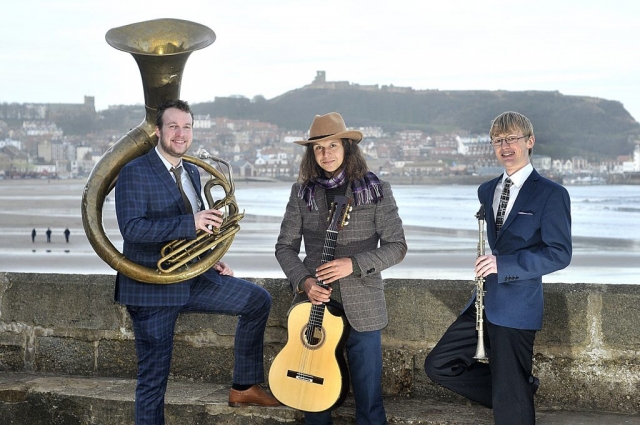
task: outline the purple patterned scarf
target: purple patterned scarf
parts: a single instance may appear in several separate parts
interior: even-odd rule
[[[383,197],[382,184],[377,176],[372,172],[368,172],[362,179],[352,181],[351,187],[355,197],[354,201],[356,206],[363,204],[376,203],[380,201]],[[339,174],[328,179],[323,178],[319,178],[306,184],[301,186],[297,196],[306,202],[309,210],[318,210],[317,204],[315,198],[315,189],[318,184],[325,189],[333,189],[340,186],[346,182],[346,175],[343,169]]]

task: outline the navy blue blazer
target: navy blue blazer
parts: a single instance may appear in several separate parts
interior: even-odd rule
[[[195,239],[196,235],[194,215],[186,212],[182,197],[173,177],[164,164],[154,148],[150,152],[127,163],[119,174],[115,188],[116,212],[119,228],[123,238],[123,255],[138,264],[155,269],[160,258],[160,250],[169,241],[184,239]],[[153,306],[182,305],[188,301],[190,292],[189,284],[191,280],[173,284],[149,284],[136,281],[118,272],[116,280],[115,299],[124,305]],[[190,178],[200,198],[201,184],[197,167],[183,160],[183,166]],[[203,200],[199,199],[200,206]]]
[[[506,327],[521,329],[538,330],[542,328],[544,301],[543,297],[542,276],[567,267],[570,263],[572,254],[570,198],[566,189],[560,185],[539,175],[534,169],[521,188],[510,212],[503,225],[500,234],[496,234],[493,202],[495,190],[502,176],[482,184],[478,189],[478,198],[486,210],[487,239],[492,254],[496,256],[498,273],[487,276],[484,287],[486,291],[485,300],[486,317],[491,323]],[[475,294],[465,309],[475,300]]]

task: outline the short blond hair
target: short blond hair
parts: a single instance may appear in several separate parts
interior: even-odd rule
[[[521,131],[523,135],[528,137],[534,135],[532,122],[526,117],[518,112],[508,111],[502,113],[492,120],[489,134],[491,138],[493,138],[501,134],[510,133],[514,133]]]

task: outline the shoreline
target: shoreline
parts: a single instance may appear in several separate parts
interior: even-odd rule
[[[116,274],[113,270],[97,256],[85,235],[80,211],[81,195],[86,181],[78,179],[45,181],[23,180],[0,181],[0,272],[38,272],[45,273]],[[405,232],[409,249],[404,262],[382,272],[383,278],[473,280],[473,265],[477,252],[477,231],[412,225],[405,225]],[[574,236],[574,253],[572,263],[568,268],[544,277],[543,282],[585,283],[640,284],[640,240]],[[241,228],[224,260],[242,277],[264,277],[285,278],[273,254],[282,217],[256,214],[247,214],[240,224]],[[113,202],[106,202],[103,208],[103,224],[112,243],[118,248],[122,246],[122,239],[118,231]],[[242,182],[236,187],[270,187],[273,183],[257,182]],[[64,243],[63,230],[68,227],[71,231],[70,242]],[[51,243],[46,243],[45,230],[49,227],[52,231]],[[31,228],[38,230],[35,242],[31,242]],[[280,182],[279,186],[291,183]]]
[[[44,236],[40,234],[32,244],[28,228],[7,230],[0,225],[0,272],[56,273],[69,274],[115,274],[116,272],[95,253],[84,233],[79,233],[81,229],[72,230],[69,244],[65,242],[61,231],[52,233],[52,243],[46,243]],[[448,229],[416,229],[407,231],[408,252],[403,262],[382,272],[383,279],[473,280],[473,265],[476,255],[476,240],[472,234],[453,237]],[[565,269],[544,277],[543,282],[619,284],[640,284],[640,268],[637,249],[621,252],[618,243],[614,243],[612,248],[595,250],[587,240],[575,243],[572,263]],[[279,224],[269,219],[270,223],[258,221],[252,225],[247,222],[234,239],[232,246],[223,258],[234,270],[238,277],[253,278],[285,278],[273,253]],[[108,233],[109,237],[116,248],[121,247],[121,237]]]
[[[380,176],[383,180],[387,181],[393,185],[473,185],[477,186],[484,182],[493,179],[500,174],[488,174],[486,175],[432,175],[410,176],[388,175]],[[626,176],[614,174],[608,175],[605,182],[591,183],[580,181],[573,183],[566,181],[563,176],[551,179],[565,186],[629,185],[640,185],[640,174],[636,173],[629,173]],[[280,183],[290,185],[297,180],[294,178],[250,177],[234,176],[233,180],[237,184],[256,184],[258,185]],[[28,178],[24,179],[0,179],[0,182],[20,182],[31,183],[40,181],[69,183],[70,182],[81,182],[84,184],[88,178],[62,178],[51,179],[43,178],[39,179],[33,178]]]

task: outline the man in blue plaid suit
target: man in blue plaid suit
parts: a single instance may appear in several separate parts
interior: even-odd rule
[[[277,406],[278,402],[258,385],[264,381],[263,358],[263,337],[271,305],[270,293],[258,285],[233,277],[233,271],[222,261],[196,278],[169,285],[143,283],[119,273],[116,279],[115,300],[126,306],[133,323],[138,364],[138,378],[135,396],[136,425],[164,425],[164,398],[171,362],[174,329],[179,312],[199,312],[235,315],[239,317],[235,337],[233,383],[229,396],[229,405],[235,407],[248,405]],[[116,210],[119,227],[124,240],[123,253],[127,258],[143,266],[155,268],[163,245],[172,240],[194,239],[198,229],[212,234],[211,227],[219,227],[222,222],[222,212],[205,208],[200,195],[201,185],[197,167],[182,160],[192,142],[193,116],[188,103],[175,99],[158,107],[156,123],[157,146],[148,153],[128,163],[119,174],[116,186]],[[183,191],[176,183],[179,178]]]

